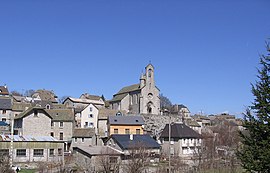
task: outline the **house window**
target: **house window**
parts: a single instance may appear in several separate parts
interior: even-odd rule
[[[118,129],[114,129],[114,134],[118,134]]]
[[[82,143],[84,143],[84,138],[81,139]]]
[[[90,112],[94,111],[93,110],[91,106],[90,108]]]
[[[51,137],[54,137],[54,133],[52,132],[50,133]]]
[[[140,129],[136,129],[136,134],[140,134]]]
[[[62,156],[63,152],[62,148],[58,148],[58,156]]]
[[[2,121],[6,122],[6,118],[2,118]]]
[[[94,123],[93,125],[93,122],[90,122],[89,125],[89,127],[93,127]]]
[[[88,117],[89,118],[93,118],[93,114],[89,114]]]
[[[59,126],[62,127],[63,127],[63,122],[60,122]]]
[[[75,143],[77,143],[77,138],[74,139]]]
[[[88,126],[88,122],[85,122],[85,127],[87,127]]]
[[[33,156],[36,157],[42,157],[43,155],[43,151],[45,150],[41,149],[34,149],[34,152]]]
[[[117,163],[117,157],[110,157],[109,160],[110,163],[113,164]]]
[[[6,114],[6,110],[2,110],[2,114]]]
[[[19,157],[26,157],[26,149],[17,149],[16,152],[16,156]]]
[[[130,129],[125,129],[125,134],[130,134]]]
[[[53,127],[54,126],[54,122],[51,122],[51,127]]]
[[[37,116],[38,115],[38,111],[36,110],[34,110],[34,116]]]
[[[60,140],[63,140],[63,133],[61,131],[60,136]]]
[[[50,149],[49,152],[49,156],[51,156],[49,157],[54,156],[54,149]]]
[[[9,149],[0,149],[0,157],[3,156],[8,156],[9,154]]]

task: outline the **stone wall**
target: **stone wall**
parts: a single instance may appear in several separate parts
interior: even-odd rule
[[[180,115],[157,115],[147,114],[143,114],[142,116],[145,122],[144,129],[144,131],[150,132],[151,134],[151,136],[155,136],[159,137],[162,131],[165,127],[166,124],[169,124],[170,120],[172,122],[170,123],[181,122],[181,119]]]

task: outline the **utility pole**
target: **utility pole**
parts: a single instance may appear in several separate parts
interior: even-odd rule
[[[171,118],[169,113],[169,173],[171,173]]]
[[[10,166],[12,166],[13,162],[13,147],[14,135],[13,130],[14,132],[14,118],[12,114],[13,113],[10,113],[10,117],[11,123],[10,122],[11,126],[11,135],[10,150],[10,154],[9,152],[10,156]]]

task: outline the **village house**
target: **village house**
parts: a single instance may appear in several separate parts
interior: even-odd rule
[[[55,138],[64,142],[65,142],[65,151],[69,150],[71,143],[72,134],[73,130],[73,126],[74,118],[72,109],[46,109],[39,107],[31,107],[25,111],[15,117],[14,118],[14,134],[22,135],[43,136],[51,136]]]
[[[63,103],[66,107],[75,108],[83,108],[90,104],[92,104],[96,106],[98,105],[101,106],[105,106],[105,103],[102,97],[94,95],[90,95],[86,93],[87,94],[82,94],[80,98],[67,97],[63,102]]]
[[[201,146],[202,141],[201,137],[202,138],[200,134],[189,127],[182,123],[175,123],[171,125],[171,132],[170,136],[171,138],[169,141],[169,126],[167,123],[166,125],[160,136],[160,139],[162,147],[162,152],[166,155],[170,154],[169,153],[173,156],[184,157],[192,157]]]
[[[72,139],[72,144],[71,148],[75,147],[90,146],[96,146],[97,140],[95,132],[96,131],[92,128],[75,128],[73,132]]]
[[[149,159],[152,159],[158,161],[158,160],[160,153],[160,146],[150,135],[146,134],[141,135],[141,134],[136,135],[130,134],[112,134],[106,142],[106,146],[108,146],[124,154],[124,158],[128,159],[130,154],[139,150],[145,152],[142,154],[149,154]]]
[[[18,165],[25,166],[25,165],[37,167],[39,163],[45,164],[49,163],[52,165],[64,165],[64,156],[63,152],[64,150],[64,146],[63,142],[55,139],[55,138],[48,136],[24,136],[14,135],[13,139],[13,144],[12,146],[13,150],[11,150],[11,135],[0,135],[0,153],[7,156],[12,155],[11,159],[14,165]]]
[[[140,116],[109,116],[108,119],[108,131],[109,135],[116,134],[143,134],[144,121],[142,117]]]
[[[8,96],[0,96],[0,121],[3,121],[8,123],[9,125],[10,123],[10,122],[12,111],[12,98]]]
[[[154,68],[152,64],[148,64],[145,68],[145,73],[141,75],[140,79],[140,83],[124,87],[117,93],[113,95],[113,99],[109,100],[111,110],[112,109],[119,110],[123,110],[129,113],[134,114],[156,114],[156,115],[160,114],[160,106],[159,89],[156,87],[154,77]]]

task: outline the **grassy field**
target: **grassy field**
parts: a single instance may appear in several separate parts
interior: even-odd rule
[[[36,171],[37,170],[31,169],[23,169],[18,173],[35,173]]]

